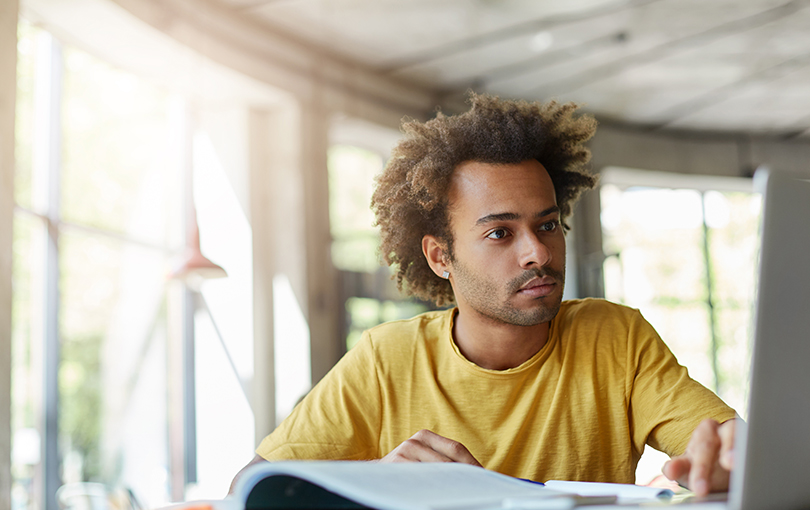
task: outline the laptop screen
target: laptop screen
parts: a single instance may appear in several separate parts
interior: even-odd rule
[[[763,194],[762,238],[756,311],[747,425],[737,439],[736,463],[729,501],[731,508],[749,510],[780,508],[785,510],[810,507],[810,341],[810,179],[768,170],[759,170],[754,177],[755,188]]]

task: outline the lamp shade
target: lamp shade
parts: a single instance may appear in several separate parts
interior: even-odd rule
[[[185,280],[187,284],[193,287],[198,287],[203,280],[227,277],[227,273],[224,269],[207,258],[202,253],[200,247],[199,228],[195,220],[191,234],[185,250],[175,267],[169,275],[169,279],[178,279]]]

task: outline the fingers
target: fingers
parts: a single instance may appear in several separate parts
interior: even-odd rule
[[[688,477],[691,465],[689,458],[685,455],[674,457],[669,461],[665,463],[662,469],[662,473],[668,478],[675,481],[680,485],[684,487],[688,486]]]
[[[734,459],[734,442],[736,426],[736,420],[730,420],[725,422],[717,429],[721,440],[721,446],[719,460],[720,466],[725,469],[730,471],[733,469]]]
[[[695,430],[687,448],[687,454],[691,462],[691,467],[688,479],[688,487],[699,496],[706,496],[711,491],[711,480],[715,465],[719,460],[721,442],[718,432],[719,425],[713,420],[703,420]]]
[[[458,442],[434,433],[428,430],[421,430],[414,435],[414,437],[425,443],[433,450],[445,456],[453,462],[458,462],[481,466],[481,465],[473,456],[465,446]]]
[[[478,466],[482,466],[466,448],[460,443],[427,430],[421,430],[393,450],[380,461],[385,462],[459,462]]]
[[[723,491],[728,489],[730,471],[733,466],[733,449],[735,424],[733,420],[720,425],[715,420],[703,420],[694,431],[684,454],[673,458],[665,464],[662,470],[665,476],[692,490],[698,496],[704,496],[713,491]]]

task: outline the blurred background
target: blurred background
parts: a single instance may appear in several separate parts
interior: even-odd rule
[[[0,397],[0,510],[155,507],[183,499],[224,497],[233,474],[253,457],[253,449],[369,326],[429,310],[430,304],[401,298],[379,261],[377,233],[369,207],[373,184],[399,134],[400,120],[463,111],[467,89],[532,100],[576,101],[601,122],[591,147],[600,185],[579,202],[568,238],[567,297],[605,297],[640,309],[695,378],[718,393],[744,417],[760,206],[750,178],[759,166],[810,174],[810,2],[798,0],[439,0],[0,0]],[[643,456],[636,482],[647,483],[658,474],[665,455],[653,451]]]

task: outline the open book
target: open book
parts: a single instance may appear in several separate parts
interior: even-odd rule
[[[321,509],[348,509],[373,508],[382,510],[529,509],[569,509],[583,502],[579,497],[481,468],[457,463],[415,463],[387,464],[353,461],[286,461],[258,464],[243,473],[238,481],[233,494],[215,506],[224,510]],[[602,498],[601,502],[611,502],[616,498]]]
[[[240,510],[319,509],[323,510],[372,508],[382,510],[566,510],[579,506],[656,500],[673,496],[671,491],[625,484],[549,481],[545,485],[515,478],[481,468],[455,463],[416,463],[386,464],[358,461],[286,461],[256,464],[242,473],[231,495],[222,500],[196,501],[172,505],[163,510]]]

